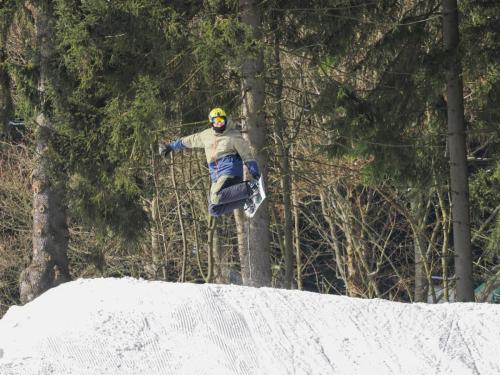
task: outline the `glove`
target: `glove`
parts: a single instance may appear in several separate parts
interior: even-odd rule
[[[254,179],[259,179],[260,177],[260,173],[258,165],[256,161],[255,160],[251,160],[246,163],[247,169],[248,167],[249,172]]]
[[[162,156],[166,156],[172,151],[172,147],[167,143],[163,144],[160,144],[159,147],[159,154]]]

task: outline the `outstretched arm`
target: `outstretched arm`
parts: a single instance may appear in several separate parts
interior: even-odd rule
[[[195,133],[195,134],[178,139],[173,141],[169,143],[164,143],[159,145],[159,151],[160,155],[165,156],[169,154],[170,152],[175,151],[175,152],[180,151],[186,148],[203,148],[204,146],[201,138],[199,133]]]

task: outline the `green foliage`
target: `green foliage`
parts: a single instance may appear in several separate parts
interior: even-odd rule
[[[470,182],[470,191],[471,199],[474,205],[478,209],[478,213],[482,215],[494,208],[495,204],[500,204],[500,192],[498,188],[500,185],[500,163],[497,163],[496,169],[482,169],[478,171]]]
[[[446,143],[447,139],[445,73],[450,57],[443,51],[440,1],[418,1],[404,2],[382,1],[363,5],[359,2],[351,2],[344,9],[332,1],[310,6],[314,12],[339,22],[307,23],[307,31],[295,40],[308,54],[323,79],[317,83],[321,91],[313,109],[330,134],[325,148],[333,157],[348,160],[355,158],[371,160],[364,169],[364,184],[375,185],[385,182],[395,187],[415,187],[431,196],[434,187],[443,191],[447,190],[449,169]],[[500,28],[499,4],[492,2],[460,1],[461,43],[460,47],[463,71],[468,156],[490,161],[471,162],[469,169],[472,191],[471,209],[474,228],[479,228],[490,216],[498,204],[498,182],[494,177],[492,163],[499,155],[500,120],[498,106],[500,92],[498,63]],[[498,244],[497,232],[490,223],[474,251],[475,260],[481,258],[486,243],[491,248]],[[304,40],[310,48],[304,48]]]
[[[12,305],[20,304],[19,295],[19,276],[21,272],[29,263],[29,256],[32,245],[32,238],[29,234],[32,226],[32,193],[26,187],[30,185],[30,176],[32,169],[29,150],[23,147],[18,147],[1,142],[0,147],[0,267],[0,318],[5,313],[7,308]]]
[[[441,173],[445,146],[442,129],[445,125],[440,105],[443,83],[442,76],[427,68],[432,65],[440,46],[435,36],[439,31],[436,21],[414,22],[425,15],[433,16],[437,5],[433,2],[422,3],[416,2],[405,13],[391,2],[381,2],[370,6],[334,11],[337,17],[344,19],[336,31],[350,43],[349,50],[343,45],[333,45],[321,58],[320,73],[326,75],[321,96],[314,110],[326,117],[334,135],[331,150],[332,155],[373,159],[364,171],[367,181],[379,182],[390,178],[396,185],[427,186],[432,176],[431,169]],[[342,74],[345,78],[342,82],[334,78],[337,65],[346,66],[347,71]],[[365,22],[351,22],[352,17]],[[356,63],[348,63],[352,58]]]
[[[500,162],[497,161],[495,169],[480,169],[474,174],[470,180],[470,192],[471,206],[475,208],[472,212],[471,221],[479,226],[488,218],[492,215],[494,219],[489,231],[484,235],[482,243],[488,251],[491,256],[500,255],[500,212],[497,207],[500,207],[500,176]]]
[[[138,2],[134,1],[112,2],[97,0],[84,2],[57,0],[55,4],[57,47],[61,59],[60,74],[60,100],[54,118],[58,125],[60,161],[69,175],[71,207],[88,222],[104,229],[108,226],[128,237],[139,234],[147,222],[142,206],[142,198],[153,194],[150,179],[144,167],[149,163],[151,145],[155,151],[158,132],[180,136],[178,128],[170,133],[166,127],[168,123],[190,122],[205,118],[210,105],[222,105],[231,112],[239,93],[239,84],[234,73],[238,69],[240,50],[255,48],[250,35],[235,18],[233,3],[211,2],[194,8],[182,3],[165,4],[154,0]],[[208,17],[198,17],[196,10],[207,10]],[[214,8],[221,10],[220,14],[213,13]]]
[[[104,230],[110,228],[128,239],[140,235],[147,222],[147,217],[142,207],[141,197],[150,193],[151,187],[146,185],[147,178],[144,167],[151,155],[150,147],[155,143],[156,132],[164,123],[167,102],[175,100],[171,95],[176,80],[171,77],[182,72],[182,66],[176,60],[181,54],[185,34],[179,13],[174,9],[154,0],[139,3],[135,1],[116,2],[100,1],[78,2],[61,0],[56,2],[55,12],[57,16],[56,32],[59,52],[62,59],[62,81],[67,84],[59,89],[64,93],[55,117],[58,127],[61,146],[59,159],[70,176],[69,183],[71,206],[76,214],[82,215],[86,222]]]
[[[0,37],[3,41],[0,44],[0,53],[2,57],[0,60],[1,67],[8,75],[10,86],[16,88],[9,91],[11,95],[17,117],[26,119],[29,125],[34,113],[34,108],[33,104],[38,101],[37,82],[38,73],[37,66],[35,44],[35,29],[31,18],[27,11],[17,1],[7,1],[4,8],[2,8],[1,19]]]
[[[492,256],[496,255],[498,258],[500,255],[500,216],[497,216],[497,218],[494,226],[488,241],[487,249],[490,254],[492,254]]]
[[[16,10],[17,2],[14,0],[4,0],[0,9],[0,48],[5,48],[6,34]]]
[[[477,226],[481,226],[495,211],[500,204],[500,164],[497,160],[500,156],[500,109],[497,104],[500,100],[500,66],[498,62],[500,55],[500,49],[497,42],[500,37],[500,4],[493,2],[485,2],[465,1],[460,3],[460,9],[463,15],[460,28],[463,54],[462,61],[464,77],[466,84],[464,92],[465,100],[465,112],[469,130],[468,138],[470,156],[484,159],[485,161],[471,165],[470,187],[471,207],[471,220]],[[492,223],[486,228],[480,243],[492,258],[494,264],[494,256],[500,254],[500,221],[498,211]]]

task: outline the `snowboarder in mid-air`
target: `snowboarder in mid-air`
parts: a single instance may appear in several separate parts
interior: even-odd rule
[[[213,216],[219,216],[239,208],[244,208],[246,215],[252,217],[264,196],[263,187],[259,185],[260,173],[258,164],[253,156],[248,143],[222,108],[213,108],[209,114],[210,128],[194,134],[175,140],[169,143],[159,144],[159,154],[166,157],[171,151],[178,151],[188,148],[204,148],[212,182],[210,192],[208,212]],[[243,181],[243,164],[245,164],[253,180],[249,181]],[[260,198],[255,201],[254,197]]]

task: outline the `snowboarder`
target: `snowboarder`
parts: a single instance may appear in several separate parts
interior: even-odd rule
[[[260,176],[259,166],[253,156],[248,143],[222,108],[213,108],[209,114],[210,128],[202,131],[170,142],[159,145],[159,154],[166,157],[171,151],[178,151],[188,148],[204,148],[212,182],[210,192],[208,211],[211,216],[219,216],[239,208],[252,208],[252,196],[258,194],[259,188],[258,180]],[[254,180],[248,181],[243,181],[243,162]]]

